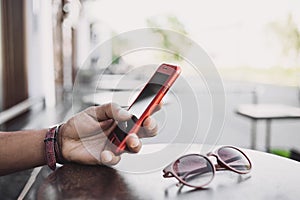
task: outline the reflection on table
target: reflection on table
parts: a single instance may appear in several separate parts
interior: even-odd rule
[[[75,164],[66,164],[58,169],[53,173],[49,175],[39,187],[36,195],[37,199],[105,199],[136,199],[133,193],[124,181],[124,179],[115,169],[103,166],[87,166]]]

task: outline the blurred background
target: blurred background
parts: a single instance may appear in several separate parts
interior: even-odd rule
[[[257,120],[254,127],[252,118],[242,116],[237,113],[239,106],[244,104],[275,105],[283,105],[296,112],[295,119],[273,120],[271,128],[271,147],[285,150],[300,149],[300,124],[298,119],[300,102],[300,2],[296,0],[267,0],[263,1],[253,0],[204,1],[200,0],[183,1],[177,0],[153,1],[128,0],[124,1],[108,0],[1,0],[0,17],[1,26],[0,61],[0,127],[2,131],[30,128],[43,128],[62,121],[75,111],[72,107],[74,82],[79,80],[80,87],[77,94],[83,97],[76,112],[90,105],[103,103],[101,99],[97,102],[87,96],[92,92],[88,87],[95,79],[95,74],[106,73],[108,82],[117,77],[112,75],[121,75],[148,60],[160,62],[170,58],[159,55],[151,59],[141,53],[137,56],[122,56],[118,54],[118,47],[128,45],[129,41],[121,41],[109,44],[107,48],[91,55],[90,52],[98,45],[121,33],[141,28],[152,27],[173,30],[186,36],[204,48],[213,61],[223,81],[226,95],[226,114],[222,133],[217,144],[230,144],[252,149],[253,128],[256,130],[256,149],[265,151],[267,125],[265,120]],[[175,42],[166,35],[162,35],[161,46],[167,48]],[[110,59],[114,61],[108,68],[100,62],[104,58]],[[171,58],[176,63],[184,62],[176,55]],[[274,108],[266,114],[278,112]],[[137,79],[137,84],[140,84],[141,79]]]
[[[215,64],[224,83],[226,95],[226,117],[222,137],[219,143],[227,143],[249,147],[251,123],[247,120],[236,115],[235,110],[240,104],[249,103],[276,103],[299,107],[300,103],[300,19],[299,15],[300,3],[294,0],[264,1],[244,1],[232,0],[224,2],[216,1],[153,1],[149,2],[135,0],[125,1],[87,0],[83,1],[71,0],[61,0],[43,1],[39,0],[17,1],[2,0],[1,7],[1,71],[0,78],[1,82],[0,93],[1,126],[3,130],[18,129],[25,127],[42,127],[64,118],[72,103],[74,81],[78,80],[84,88],[80,90],[84,95],[89,93],[89,83],[95,80],[95,74],[102,72],[105,68],[107,74],[122,74],[148,60],[148,55],[138,54],[139,60],[134,56],[118,56],[118,47],[128,45],[129,41],[120,41],[99,52],[89,55],[96,46],[121,33],[139,28],[152,27],[169,29],[183,34],[204,48]],[[291,148],[299,146],[299,135],[297,131],[300,123],[296,120],[286,120],[274,123],[272,143],[276,146]],[[47,118],[39,118],[38,123],[31,119],[18,118],[19,114],[34,112],[34,107],[38,107],[36,112],[40,115],[39,109],[46,109]],[[257,121],[257,134],[258,147],[263,151],[264,145],[264,122]],[[174,42],[167,35],[163,35],[162,47],[167,48]],[[112,65],[108,68],[103,67],[102,58],[107,58],[113,60]],[[181,63],[181,58],[173,58],[176,63]],[[158,62],[167,58],[156,56]]]

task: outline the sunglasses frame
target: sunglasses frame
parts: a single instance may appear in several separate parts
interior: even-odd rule
[[[246,174],[250,172],[252,168],[252,164],[248,156],[240,149],[236,147],[232,146],[222,146],[211,152],[207,153],[207,156],[195,153],[184,155],[180,157],[171,163],[163,169],[163,176],[164,178],[168,178],[175,177],[179,182],[181,184],[198,189],[204,188],[206,186],[211,183],[211,182],[214,178],[216,171],[225,170],[229,170],[239,174]],[[185,181],[179,176],[177,174],[174,169],[174,164],[179,160],[183,158],[189,156],[199,156],[207,160],[208,162],[211,166],[213,170],[212,173],[213,173],[211,178],[207,183],[200,186],[198,186],[192,185]],[[222,148],[230,148],[236,150],[241,153],[246,158],[249,163],[249,170],[247,171],[240,171],[235,169],[224,162],[220,157],[218,153]],[[210,161],[209,156],[212,156],[216,158],[217,162],[217,164],[213,164],[211,160]]]

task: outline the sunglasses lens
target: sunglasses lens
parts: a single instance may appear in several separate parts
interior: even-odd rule
[[[182,182],[191,186],[196,187],[200,187],[205,185],[209,183],[212,179],[214,175],[214,169],[211,163],[206,158],[199,155],[189,155],[179,159],[174,163],[173,167],[174,171],[180,178]]]
[[[247,158],[242,152],[237,149],[230,147],[223,147],[218,150],[218,152],[219,158],[226,164],[237,171],[242,173],[246,173],[250,171],[251,170],[251,166],[250,162]]]

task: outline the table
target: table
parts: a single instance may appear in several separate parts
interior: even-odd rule
[[[162,177],[161,169],[146,173],[133,173],[123,172],[112,168],[101,166],[88,166],[73,164],[67,164],[52,172],[47,167],[43,167],[30,189],[26,194],[24,199],[128,199],[132,200],[137,199],[229,199],[253,199],[257,200],[262,199],[299,199],[300,195],[299,184],[300,186],[300,163],[295,161],[259,151],[245,149],[244,151],[251,159],[253,166],[251,173],[247,175],[239,175],[229,171],[225,171],[217,172],[215,178],[206,189],[197,190],[187,187],[180,189],[176,185],[177,181],[174,177],[166,179]],[[143,147],[142,152],[161,148],[163,144],[150,144]],[[193,144],[185,153],[198,152],[202,145],[198,144]],[[184,144],[170,144],[174,150]],[[126,162],[124,157],[121,162]]]
[[[251,131],[252,135],[251,140],[251,147],[252,149],[256,149],[256,125],[258,120],[266,120],[266,140],[265,144],[267,152],[270,152],[271,148],[271,122],[274,120],[295,119],[300,119],[300,108],[286,105],[278,104],[244,104],[237,107],[236,113],[240,115],[248,118],[252,120],[252,124]]]

